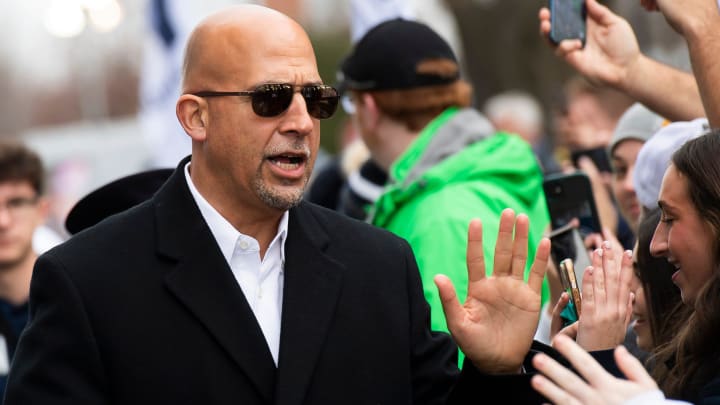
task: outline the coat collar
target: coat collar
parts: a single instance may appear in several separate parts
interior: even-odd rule
[[[317,209],[306,203],[302,203],[291,211],[286,248],[284,291],[279,363],[276,397],[276,404],[298,404],[302,403],[331,324],[341,289],[345,266],[328,255],[327,251],[331,244],[324,222],[315,216]]]
[[[178,262],[175,269],[167,274],[165,281],[167,288],[204,326],[218,343],[241,368],[267,403],[272,402],[276,376],[276,369],[262,332],[241,290],[191,195],[184,177],[183,168],[190,158],[186,158],[180,164],[168,181],[158,192],[154,198],[158,253]]]
[[[185,158],[165,185],[161,188],[153,199],[157,224],[157,245],[159,255],[178,261],[176,268],[168,274],[165,281],[168,289],[206,328],[250,379],[267,403],[287,404],[302,403],[334,314],[341,287],[344,266],[327,255],[326,251],[331,244],[323,222],[310,204],[303,203],[291,210],[287,237],[279,363],[276,369],[262,332],[240,288],[192,198],[184,177],[183,168],[190,158]]]

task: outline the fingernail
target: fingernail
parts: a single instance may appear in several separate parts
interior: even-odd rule
[[[625,254],[628,258],[632,258],[633,252],[631,250],[627,250],[626,249]]]
[[[606,240],[607,241],[603,241],[602,246],[604,249],[609,250],[611,246],[610,242]]]
[[[600,257],[604,256],[603,255],[603,250],[601,249],[596,249],[595,253]]]

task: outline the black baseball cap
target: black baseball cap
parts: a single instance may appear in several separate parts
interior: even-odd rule
[[[343,90],[382,90],[401,89],[448,84],[459,80],[459,67],[455,72],[445,75],[417,72],[418,64],[424,61],[436,59],[444,59],[457,63],[457,58],[447,42],[428,26],[419,22],[402,19],[394,19],[379,24],[366,33],[356,45],[352,52],[345,58],[338,73],[339,88]]]
[[[98,223],[107,217],[126,210],[151,198],[160,187],[173,173],[174,169],[155,169],[126,176],[106,184],[91,192],[76,203],[70,211],[64,224],[70,234],[76,234],[82,230]]]

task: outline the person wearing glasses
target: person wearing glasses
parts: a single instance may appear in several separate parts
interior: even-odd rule
[[[18,339],[28,320],[28,300],[32,270],[38,254],[33,250],[33,236],[37,228],[43,224],[47,216],[49,207],[48,202],[42,195],[44,184],[44,171],[42,162],[37,154],[20,143],[3,140],[0,144],[0,396],[4,391],[10,362],[13,357]]]
[[[523,281],[528,247],[529,217],[506,210],[501,218],[492,277],[486,277],[480,221],[469,224],[467,272],[471,281],[462,305],[448,277],[436,277],[452,336],[468,358],[460,372],[456,363],[457,347],[446,333],[432,333],[415,259],[408,243],[388,232],[301,200],[319,147],[320,120],[332,116],[339,100],[335,89],[322,83],[309,37],[297,23],[277,11],[255,5],[237,5],[206,18],[190,35],[183,68],[183,92],[176,104],[177,117],[192,141],[192,151],[151,199],[75,234],[69,241],[38,258],[30,296],[30,321],[20,340],[8,381],[5,405],[34,404],[410,404],[473,403],[518,379],[530,390],[528,375],[519,374],[532,341],[540,307],[540,289],[549,254],[549,240],[540,242],[528,282]],[[503,393],[510,403],[528,403],[514,400],[515,389]]]
[[[433,280],[437,272],[445,272],[457,286],[459,296],[465,296],[468,281],[464,266],[466,256],[464,239],[467,223],[476,216],[482,219],[486,232],[485,257],[492,259],[497,231],[502,210],[509,207],[533,219],[530,235],[531,250],[536,246],[549,222],[542,186],[542,171],[529,144],[517,135],[496,130],[488,119],[470,105],[472,88],[461,78],[458,62],[448,43],[428,26],[415,21],[395,19],[377,25],[363,36],[342,63],[339,74],[344,92],[343,106],[353,111],[352,118],[374,161],[389,174],[388,184],[370,211],[371,223],[395,233],[409,242],[417,259],[423,283],[425,297],[431,306],[432,330],[447,331],[443,308]],[[546,289],[544,299],[550,298]]]

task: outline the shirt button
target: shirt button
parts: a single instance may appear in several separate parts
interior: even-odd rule
[[[244,240],[241,240],[239,244],[239,245],[241,249],[246,250],[249,246],[248,242]]]

